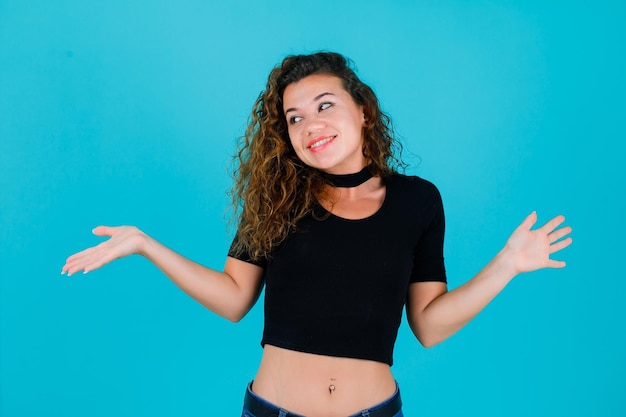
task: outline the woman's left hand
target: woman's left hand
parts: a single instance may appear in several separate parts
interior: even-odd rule
[[[516,229],[509,238],[503,251],[509,255],[515,272],[516,273],[528,272],[544,268],[564,268],[565,262],[550,259],[550,255],[559,251],[569,246],[572,242],[572,238],[568,236],[572,230],[570,226],[558,227],[564,222],[565,217],[560,215],[552,219],[542,226],[531,231],[537,220],[537,216],[536,212],[532,212]]]

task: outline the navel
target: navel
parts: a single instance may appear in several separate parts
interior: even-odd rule
[[[328,388],[330,396],[331,395],[332,395],[336,388],[335,383],[336,379],[334,378],[330,378],[330,384]]]

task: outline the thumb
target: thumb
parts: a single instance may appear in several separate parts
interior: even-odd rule
[[[112,227],[102,226],[98,226],[92,230],[92,233],[98,236],[111,236],[113,233],[113,229]]]
[[[528,215],[520,225],[519,228],[521,229],[530,230],[537,220],[537,213],[538,212],[534,211]]]

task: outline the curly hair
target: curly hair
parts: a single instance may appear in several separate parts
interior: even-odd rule
[[[324,195],[324,189],[328,182],[317,169],[307,166],[297,157],[289,139],[287,122],[283,112],[283,93],[287,86],[313,74],[328,74],[341,78],[343,87],[357,104],[363,106],[365,121],[363,129],[363,153],[373,175],[383,177],[389,175],[405,165],[400,158],[401,146],[394,136],[391,118],[381,111],[378,100],[372,89],[359,79],[352,68],[352,62],[340,54],[331,52],[319,52],[314,54],[289,56],[270,72],[266,87],[254,104],[245,134],[242,138],[234,158],[236,166],[233,172],[235,183],[230,192],[234,210],[234,216],[238,218],[237,236],[230,252],[239,255],[245,252],[254,262],[269,257],[272,250],[292,232],[301,218],[314,210],[317,198]]]

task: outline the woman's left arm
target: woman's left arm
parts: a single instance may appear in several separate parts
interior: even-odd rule
[[[565,220],[563,216],[557,216],[539,228],[531,230],[538,218],[534,211],[529,215],[511,235],[503,249],[473,278],[461,286],[448,292],[445,283],[437,282],[419,282],[410,285],[407,304],[407,315],[410,326],[418,340],[427,348],[444,340],[459,330],[474,317],[518,274],[545,268],[561,268],[565,266],[565,262],[550,259],[550,255],[563,249],[571,244],[571,226],[559,227]]]

